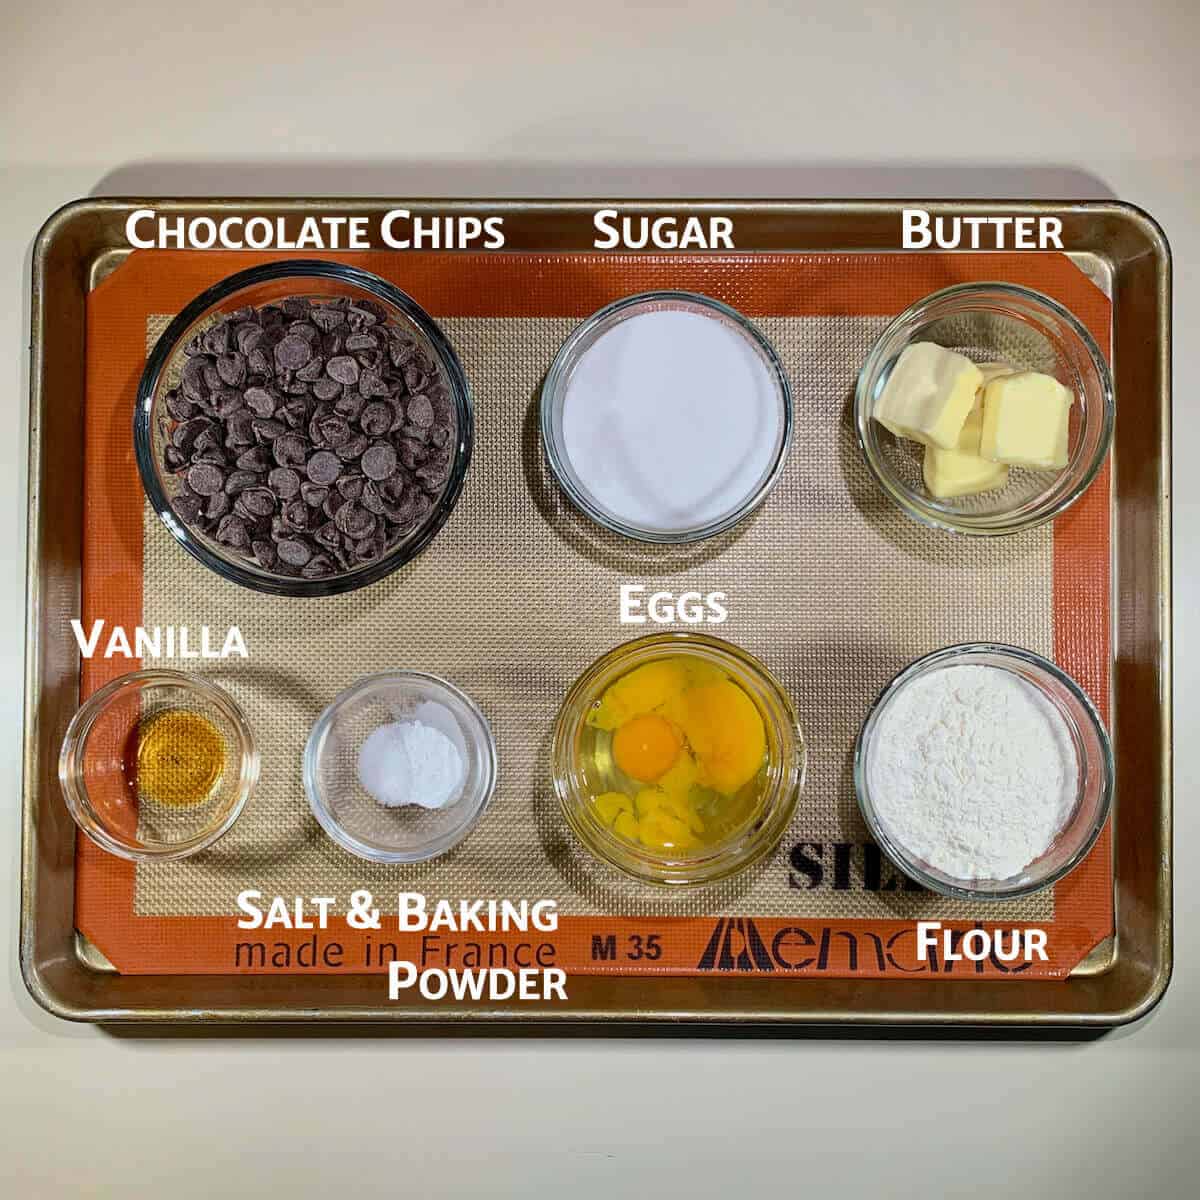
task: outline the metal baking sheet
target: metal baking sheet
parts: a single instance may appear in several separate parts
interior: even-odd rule
[[[113,972],[73,930],[74,830],[59,793],[55,762],[63,733],[79,702],[79,660],[73,641],[56,635],[79,610],[81,532],[84,519],[82,451],[86,295],[127,253],[123,226],[133,208],[150,207],[167,216],[261,215],[297,224],[306,214],[347,213],[377,221],[397,200],[217,200],[95,200],[71,204],[49,220],[36,241],[33,268],[29,541],[21,966],[29,990],[48,1010],[72,1019],[103,1021],[320,1021],[408,1023],[452,1028],[464,1025],[654,1024],[1111,1025],[1134,1019],[1162,997],[1171,966],[1170,547],[1169,533],[1170,253],[1160,230],[1143,212],[1118,203],[804,202],[523,202],[403,201],[415,215],[503,214],[508,250],[547,252],[590,250],[594,209],[700,215],[718,212],[736,216],[739,250],[877,252],[898,249],[902,208],[916,204],[946,215],[1058,216],[1073,257],[1113,299],[1113,363],[1118,397],[1113,492],[1114,713],[1111,721],[1118,775],[1114,820],[1116,937],[1103,945],[1066,981],[973,981],[573,976],[567,1004],[513,1006],[415,1001],[381,1004],[378,976],[124,976]]]

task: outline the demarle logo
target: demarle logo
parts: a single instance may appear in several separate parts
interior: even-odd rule
[[[746,918],[723,918],[717,922],[698,965],[699,970],[746,971],[760,970],[768,972],[776,970],[772,956],[753,921]]]

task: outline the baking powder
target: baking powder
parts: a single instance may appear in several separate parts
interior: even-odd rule
[[[1033,685],[1010,671],[992,666],[964,665],[941,668],[907,682],[883,707],[872,737],[866,765],[868,787],[879,821],[893,839],[919,860],[954,878],[966,880],[1003,880],[1018,874],[1047,850],[1070,816],[1076,801],[1078,769],[1070,732],[1062,715]]]
[[[443,808],[456,800],[461,794],[465,771],[462,755],[452,739],[439,729],[418,720],[405,720],[379,726],[367,737],[359,751],[358,772],[360,784],[382,805],[391,808],[414,804],[429,809]]]

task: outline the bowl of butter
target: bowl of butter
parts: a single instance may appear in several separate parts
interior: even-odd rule
[[[991,535],[1016,533],[1054,519],[1085,492],[1100,470],[1110,449],[1114,418],[1113,386],[1108,366],[1093,337],[1075,316],[1049,297],[1020,286],[996,282],[953,286],[920,300],[892,321],[873,347],[859,375],[853,400],[856,435],[868,466],[885,493],[910,517],[934,527],[964,534]]]

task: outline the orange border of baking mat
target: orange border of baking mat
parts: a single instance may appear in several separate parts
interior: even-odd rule
[[[1064,256],[1056,254],[743,254],[683,257],[582,254],[462,254],[362,252],[319,256],[364,267],[399,285],[436,316],[585,316],[617,297],[657,287],[696,290],[717,297],[751,316],[892,315],[932,291],[959,282],[998,278],[1035,288],[1060,300],[1084,322],[1107,353],[1111,302]],[[505,943],[510,966],[533,965],[521,943],[550,942],[556,965],[578,974],[701,974],[709,970],[798,975],[913,977],[933,971],[951,978],[1018,974],[1064,976],[1113,930],[1111,834],[1107,827],[1087,860],[1057,887],[1048,963],[1009,969],[997,961],[916,963],[914,922],[850,920],[833,923],[782,918],[645,918],[563,917],[556,935],[483,934],[488,943]],[[130,431],[149,313],[176,313],[198,293],[238,269],[295,255],[222,252],[136,251],[88,296],[82,615],[86,628],[96,616],[132,628],[142,619],[142,498]],[[76,926],[121,972],[142,974],[233,973],[297,971],[368,973],[382,966],[363,966],[368,943],[393,942],[401,956],[421,960],[421,935],[340,929],[313,935],[306,931],[270,931],[264,963],[234,963],[235,946],[247,939],[232,917],[139,917],[134,914],[135,865],[107,854],[80,835],[77,846]],[[1107,720],[1110,668],[1109,472],[1107,465],[1094,486],[1053,528],[1054,658],[1088,690]],[[95,658],[82,662],[82,696],[135,666],[128,660]],[[616,934],[620,963],[592,962],[593,938]],[[320,951],[316,965],[308,963],[314,944]],[[961,931],[971,923],[945,923]]]

